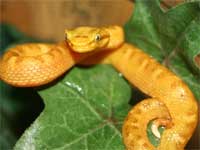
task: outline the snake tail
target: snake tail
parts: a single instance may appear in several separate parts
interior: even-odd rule
[[[171,120],[172,120],[171,127],[165,129],[160,140],[160,143],[156,150],[179,150],[183,149],[191,137],[196,127],[198,118],[198,107],[197,102],[191,91],[183,81],[165,67],[160,64],[155,60],[141,50],[128,44],[125,44],[117,50],[110,53],[108,57],[111,63],[115,68],[121,72],[128,81],[146,94],[153,98],[158,100],[165,104],[169,113]],[[131,130],[125,126],[133,124],[135,123],[130,121],[133,119],[127,119],[123,128],[123,134],[128,136],[126,129]],[[125,143],[131,143],[126,140],[130,140],[129,135],[128,137],[124,136]],[[132,140],[136,143],[133,145],[140,145],[140,140]],[[144,138],[144,142],[148,139],[142,134],[145,132],[141,132],[140,136]],[[134,150],[138,148],[128,148],[131,146],[126,145],[129,150]],[[143,128],[147,124],[140,124],[139,127]],[[145,119],[144,115],[141,115],[141,119]],[[152,108],[150,107],[142,107],[145,109]],[[137,114],[132,113],[133,117],[136,115],[137,118]],[[146,116],[151,115],[151,113],[147,113]],[[133,108],[137,110],[137,106]],[[147,120],[146,123],[150,121],[151,120]],[[159,108],[163,110],[163,107]],[[150,148],[153,150],[156,148]],[[155,117],[155,119],[160,117]],[[129,134],[135,134],[134,133]],[[132,137],[135,138],[135,136]]]
[[[155,149],[155,148],[149,141],[147,135],[147,127],[148,123],[152,120],[156,121],[162,119],[160,120],[164,120],[169,123],[165,124],[160,124],[157,126],[164,126],[166,127],[170,125],[171,121],[171,117],[167,108],[164,103],[156,99],[149,98],[151,99],[146,99],[135,105],[129,113],[123,126],[123,137],[125,137],[124,142],[126,146],[127,144],[127,150],[132,150]]]

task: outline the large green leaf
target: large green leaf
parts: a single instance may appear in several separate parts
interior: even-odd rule
[[[133,14],[130,19],[125,26],[126,37],[127,41],[136,45],[146,52],[171,69],[175,73],[179,76],[186,82],[193,92],[198,100],[200,101],[200,57],[199,59],[200,53],[200,1],[192,1],[185,3],[179,5],[166,11],[161,8],[159,0],[138,0],[135,5],[135,9]]]
[[[75,68],[70,71],[65,78],[53,86],[39,91],[39,93],[44,100],[45,104],[45,109],[30,128],[26,131],[18,142],[15,148],[16,150],[27,149],[31,150],[32,149],[51,149],[90,150],[123,150],[124,148],[121,136],[121,127],[124,119],[128,112],[129,108],[128,102],[131,96],[131,88],[117,72],[109,66],[101,65],[89,69],[81,68]]]

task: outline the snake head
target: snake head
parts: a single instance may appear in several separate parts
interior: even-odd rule
[[[121,27],[116,26],[104,27],[98,28],[94,27],[82,26],[84,27],[80,27],[70,30],[65,30],[65,38],[67,43],[72,50],[81,53],[88,52],[92,51],[108,49],[114,47],[119,44],[118,40],[115,39],[123,39],[123,32],[121,28]],[[120,33],[120,36],[114,34],[119,33]],[[124,41],[122,40],[119,42],[121,43]]]
[[[110,38],[109,32],[108,32],[104,29],[100,28],[88,27],[78,27],[78,28],[71,30],[65,30],[65,38],[68,44],[74,51],[79,52],[81,53],[86,52],[97,50],[103,48],[105,48],[109,41],[109,36]]]

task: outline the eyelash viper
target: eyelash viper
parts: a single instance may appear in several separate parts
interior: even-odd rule
[[[30,87],[42,85],[50,82],[60,76],[75,64],[85,64],[89,65],[99,63],[106,63],[111,64],[132,84],[151,97],[140,102],[132,108],[124,122],[122,132],[125,145],[127,150],[182,150],[185,146],[192,135],[197,124],[198,113],[198,108],[197,103],[192,93],[183,81],[165,67],[158,63],[151,57],[132,45],[124,43],[124,36],[123,29],[118,26],[111,26],[107,27],[98,28],[90,27],[80,27],[73,30],[65,30],[66,40],[55,45],[41,43],[39,44],[27,44],[19,45],[8,50],[0,60],[0,78],[9,84],[20,87]],[[146,131],[147,125],[150,121],[153,121],[152,131],[156,136],[160,138],[160,144],[156,148],[149,142]],[[166,128],[161,137],[158,131],[158,126],[163,126]]]

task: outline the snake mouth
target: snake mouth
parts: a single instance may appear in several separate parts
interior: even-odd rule
[[[85,43],[83,43],[83,44],[79,42],[78,44],[76,43],[72,43],[72,42],[68,40],[67,43],[72,50],[80,53],[84,53],[96,50],[97,48],[98,50],[98,46],[92,41]]]
[[[93,51],[97,48],[92,44],[90,45],[83,45],[85,46],[81,45],[82,46],[76,45],[71,45],[70,43],[70,46],[74,51],[82,53]]]

